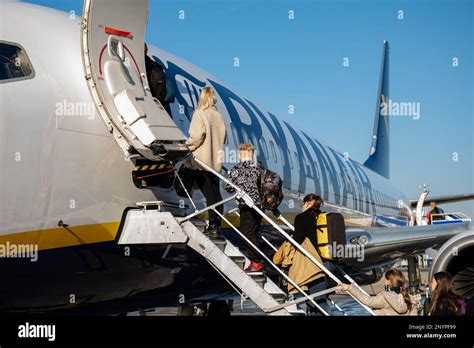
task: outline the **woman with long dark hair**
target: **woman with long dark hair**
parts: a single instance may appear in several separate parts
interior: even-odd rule
[[[446,272],[439,272],[434,274],[431,282],[432,298],[429,310],[428,315],[433,316],[439,316],[462,315],[465,310],[463,301],[461,297],[455,293],[452,278],[450,274]]]

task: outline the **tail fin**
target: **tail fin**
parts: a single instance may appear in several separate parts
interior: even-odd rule
[[[382,112],[382,108],[385,103],[388,103],[389,93],[389,46],[387,41],[384,41],[378,90],[374,126],[371,146],[369,156],[363,165],[388,179],[390,176],[390,162],[389,139],[389,118],[387,112]]]

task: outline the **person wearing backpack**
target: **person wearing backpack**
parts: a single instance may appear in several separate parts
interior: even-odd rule
[[[295,217],[294,224],[295,229],[293,235],[293,239],[298,243],[303,246],[306,240],[311,241],[311,246],[318,251],[317,228],[317,222],[318,216],[322,213],[321,208],[324,203],[323,198],[313,193],[306,195],[303,199],[301,206],[302,212]],[[305,284],[308,290],[307,293],[311,294],[325,290],[328,286],[327,277],[321,270],[320,276],[308,284]],[[331,313],[330,305],[329,307],[327,296],[323,295],[314,299],[317,304],[321,307],[329,314]],[[320,315],[319,311],[312,302],[306,300],[305,305],[299,306],[306,309],[308,315]],[[317,257],[318,261],[321,261],[325,267],[331,271],[334,269],[332,262],[328,261],[322,261],[321,257]],[[299,292],[295,297],[300,297],[302,296]]]
[[[255,152],[254,146],[248,143],[244,143],[239,145],[238,153],[240,162],[231,169],[228,174],[228,178],[230,182],[237,186],[248,194],[258,208],[263,209],[260,192],[261,178],[265,170],[262,164],[254,158]],[[254,245],[260,249],[260,243],[258,237],[258,231],[262,221],[262,216],[254,209],[244,203],[240,203],[239,207],[240,217],[240,229],[243,235]],[[264,268],[260,255],[249,245],[243,253],[250,261],[250,265],[244,270],[248,273],[262,272]],[[235,192],[235,188],[226,183],[225,190],[229,192]]]
[[[159,101],[170,117],[172,116],[171,111],[169,100],[170,96],[168,96],[167,87],[168,85],[163,67],[150,58],[147,54],[148,52],[148,47],[146,42],[144,46],[145,54],[145,63],[147,78],[150,90],[151,95]]]

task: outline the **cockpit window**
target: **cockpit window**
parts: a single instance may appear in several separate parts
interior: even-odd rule
[[[34,77],[34,71],[30,61],[24,49],[17,44],[1,41],[0,42],[0,83],[3,83],[32,78]]]

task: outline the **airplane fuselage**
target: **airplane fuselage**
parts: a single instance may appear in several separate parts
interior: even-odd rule
[[[34,70],[33,78],[0,84],[1,107],[0,128],[0,151],[2,164],[0,184],[0,243],[36,244],[40,250],[39,262],[32,267],[29,260],[2,260],[3,275],[28,277],[28,272],[36,272],[35,283],[58,289],[69,271],[72,278],[71,289],[52,293],[43,306],[60,306],[67,292],[74,293],[74,284],[84,284],[79,296],[84,301],[98,302],[130,296],[138,292],[167,286],[165,281],[144,286],[133,286],[144,281],[131,278],[114,267],[124,267],[129,260],[122,247],[113,245],[123,210],[141,201],[159,200],[180,203],[173,189],[136,188],[131,179],[132,163],[126,159],[96,109],[85,80],[80,47],[80,20],[66,13],[23,3],[6,3],[1,8],[9,16],[3,16],[0,40],[23,46]],[[351,226],[371,226],[378,224],[406,224],[407,216],[400,203],[408,204],[408,199],[385,178],[273,115],[196,67],[151,45],[148,54],[165,66],[167,78],[176,82],[178,89],[176,100],[171,106],[174,121],[186,135],[201,88],[212,85],[218,96],[218,108],[225,120],[228,138],[224,153],[224,166],[230,168],[236,163],[232,154],[241,142],[251,142],[257,147],[258,158],[268,168],[279,173],[284,180],[285,199],[280,208],[285,213],[297,213],[302,195],[313,192],[323,196],[328,210],[341,211]],[[163,262],[168,262],[162,247],[150,247],[143,249],[136,248],[133,256],[141,270],[165,278],[159,271]],[[122,289],[108,298],[97,296],[86,286],[100,278],[101,270],[110,275],[110,286],[104,283],[96,293],[106,293],[114,283],[112,279],[123,277],[128,279]],[[201,261],[189,250],[186,261],[181,260],[187,252],[178,247],[170,256],[173,260],[165,273],[187,264],[197,268]],[[19,307],[20,302],[8,302],[8,293],[2,293],[0,308]],[[32,297],[31,292],[25,290],[21,299]],[[195,200],[203,207],[202,197],[198,195]],[[63,267],[54,267],[55,263],[63,263]]]

